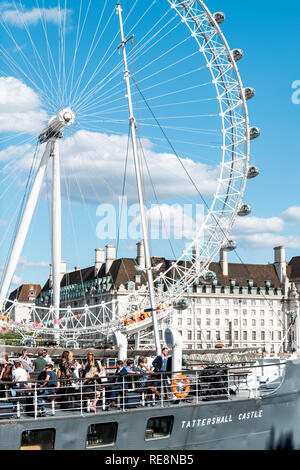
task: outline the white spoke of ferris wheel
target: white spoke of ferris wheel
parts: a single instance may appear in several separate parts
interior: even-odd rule
[[[43,29],[47,46],[47,55],[48,57],[49,73],[51,68],[50,63],[50,58],[51,60],[52,68],[53,68],[55,75],[57,83],[58,81],[58,76],[53,56],[51,48],[49,42],[47,27],[47,23],[41,12],[40,6],[39,5],[38,0],[36,0],[36,3],[39,10],[41,22]],[[44,4],[44,0],[42,0],[43,4],[43,12],[45,8]]]
[[[101,15],[96,28],[93,39],[90,46],[84,66],[82,68],[81,72],[77,81],[74,87],[73,88],[74,82],[74,77],[73,75],[72,80],[70,88],[70,103],[73,98],[73,92],[75,87],[77,91],[78,90],[80,85],[87,66],[89,63],[102,37],[108,25],[110,20],[107,21],[105,26],[102,30],[102,31],[97,40],[95,46],[94,45],[96,38],[107,4],[108,0],[105,0],[105,4],[102,10],[102,14]],[[112,12],[112,16],[113,14],[115,12]],[[76,92],[74,94],[76,97]]]
[[[168,54],[177,47],[186,42],[187,40],[188,39],[184,39],[184,40],[174,46],[173,48],[162,54],[158,57],[145,65],[142,69],[136,71],[135,75],[136,75],[140,72],[148,67],[158,60],[160,59],[168,53]],[[89,100],[89,105],[94,105],[100,102],[101,104],[101,100],[98,96],[93,100]],[[104,82],[104,83],[104,85],[107,85],[107,80],[105,83],[104,79],[95,87],[95,91],[99,91],[103,86],[99,88],[99,86],[98,85],[102,83]],[[164,36],[158,40],[155,44],[159,43],[164,37],[170,33],[170,31],[168,31],[165,36]],[[112,75],[109,81],[113,79],[119,73],[118,72],[113,75]],[[131,65],[131,61],[128,61],[128,64]],[[179,26],[177,24],[174,29]],[[149,49],[151,49],[154,45],[152,45]],[[140,58],[143,54],[140,54],[139,57]],[[115,68],[111,73],[115,71],[116,67]],[[144,52],[144,53],[148,52],[148,50]],[[137,54],[138,52],[139,51],[134,52]],[[119,65],[118,64],[118,69],[117,70],[119,69]],[[165,29],[166,25],[164,25]],[[150,39],[153,40],[153,38]]]
[[[107,91],[98,97],[101,105],[106,105],[114,102],[123,100],[124,98],[120,93],[119,84],[115,84],[109,91]],[[199,52],[194,52],[191,54],[186,56],[163,68],[158,71],[147,76],[140,80],[139,81],[139,86],[143,82],[155,76],[163,71],[165,71],[177,65],[185,60],[189,59]],[[175,80],[181,77],[201,70],[207,67],[199,67],[192,71],[188,72],[184,74],[178,75],[175,77],[166,81],[161,82],[155,85],[156,86]],[[91,110],[95,108],[100,109],[102,108],[98,106],[94,105],[84,109]],[[118,92],[112,94],[111,91],[118,88]],[[115,96],[119,96],[119,98],[112,100],[110,99]],[[109,92],[109,96],[103,99],[104,98]],[[112,101],[106,101],[107,99]],[[152,88],[153,86],[149,87]],[[146,89],[142,90],[145,91]]]
[[[105,96],[108,92],[109,93],[111,97],[111,91],[114,89],[119,87],[119,84],[116,85],[108,91],[97,97],[97,102],[99,102],[101,97]],[[122,63],[121,63],[116,67],[118,67],[117,71],[110,79],[110,80],[116,77],[119,73],[119,68]],[[135,54],[138,54],[140,51],[140,49],[136,49],[138,45],[139,44],[143,41],[141,39],[138,44],[135,47]],[[92,90],[97,91],[99,87],[98,86],[99,84],[100,86],[103,81],[103,80],[99,82]],[[89,107],[90,105],[91,104],[95,104],[95,100],[87,102]],[[164,24],[163,28],[161,28],[160,32],[159,30],[157,34],[162,31],[162,29],[163,29],[167,27],[167,24]],[[101,70],[103,66],[108,61],[106,61],[99,70],[98,72],[97,70],[97,75]],[[113,56],[114,52],[109,56],[109,57],[107,60],[111,58]],[[149,41],[153,41],[153,37],[150,38]],[[92,95],[90,91],[88,96]],[[147,34],[146,36],[150,33],[151,29]],[[115,68],[112,72],[113,72],[117,69]],[[114,41],[116,37],[116,35],[113,40]],[[103,57],[102,60],[100,63],[100,65],[103,60]],[[130,61],[127,62],[130,64]],[[171,19],[173,20],[175,17]],[[165,16],[167,13],[164,15]],[[108,51],[107,49],[107,51],[106,54]]]
[[[61,92],[60,95],[61,99],[59,105],[61,107],[63,107],[65,102],[66,88],[66,60],[65,62],[66,56],[66,24],[67,4],[67,0],[64,0],[64,13],[65,14],[61,15],[61,11],[60,0],[59,1],[59,26],[58,30],[59,36],[60,62],[59,60],[59,83]],[[63,17],[63,22],[62,20]]]
[[[41,72],[40,67],[40,63],[45,73],[48,78],[52,90],[51,92],[51,96],[53,100],[55,97],[55,88],[50,75],[45,65],[43,60],[41,58],[37,48],[33,40],[28,26],[24,20],[21,12],[21,15],[18,8],[16,5],[14,0],[13,0],[13,4],[18,14],[20,14],[21,20],[22,18],[22,23],[29,39],[34,55],[36,60],[36,64],[39,70],[39,76],[43,84],[45,89],[47,89],[47,88],[44,82],[41,77]],[[21,8],[23,13],[24,13],[23,5],[20,3]],[[35,68],[34,71],[37,73]]]
[[[70,89],[72,89],[74,77],[75,67],[77,56],[78,51],[82,37],[86,23],[91,4],[91,0],[89,0],[89,2],[85,15],[82,27],[80,32],[80,22],[82,10],[82,0],[80,0],[80,8],[78,22],[77,27],[76,40],[75,49],[71,66],[70,67],[70,71],[67,79],[66,80],[66,88],[68,84],[70,79],[71,79]],[[71,105],[71,98],[69,94],[69,105]]]
[[[0,292],[0,310],[2,309],[4,300],[7,294],[21,254],[23,247],[29,228],[39,195],[45,174],[52,146],[52,142],[48,142],[37,173],[23,213],[16,237],[11,251]]]
[[[107,62],[114,54],[114,52],[110,55],[106,61],[102,64],[104,58],[108,51],[112,45],[114,40],[116,39],[117,35],[113,38],[113,40],[110,46],[107,50],[106,53],[99,64],[90,80],[89,80],[88,84],[94,79],[96,75],[98,75],[101,70],[103,67]],[[108,82],[104,79],[97,84],[91,90],[84,99],[83,102],[85,102],[86,101],[88,97],[92,97],[95,92],[98,91],[104,87],[102,85],[99,89],[99,85],[101,85],[104,81],[105,86]],[[111,71],[109,75],[110,75],[117,70],[117,73],[110,78],[110,80],[117,76],[122,65],[122,61]],[[149,41],[152,41],[155,36],[162,30],[167,27],[167,26],[169,22],[163,26],[160,31],[155,34],[154,36],[149,39]],[[89,104],[94,104],[95,100],[91,100]],[[135,54],[140,53],[140,49],[135,51]],[[131,65],[131,61],[129,59],[127,64]],[[79,98],[81,97],[84,90],[83,90],[79,96]],[[170,32],[169,30],[167,34],[171,33]],[[175,18],[174,16],[171,21]],[[124,23],[125,24],[126,23],[126,19]],[[101,68],[98,67],[101,65]],[[97,100],[98,102],[98,98],[97,96]],[[178,26],[177,24],[176,27]],[[143,45],[142,48],[144,47]]]
[[[53,109],[55,106],[53,98],[45,94],[45,93],[37,84],[35,80],[32,76],[29,67],[34,70],[40,79],[46,90],[47,88],[42,79],[24,54],[22,50],[13,37],[0,20],[0,22],[13,41],[17,50],[22,56],[24,60],[25,65],[28,70],[27,74],[22,67],[16,63],[14,59],[6,53],[6,51],[0,46],[0,52],[6,61],[9,65],[12,71],[16,72],[23,77],[27,78],[34,88],[36,90],[45,98],[46,102],[48,101],[52,106]],[[30,75],[29,77],[28,72]]]
[[[96,77],[101,71],[104,66],[115,53],[115,50],[109,55],[105,62],[103,62],[108,53],[109,52],[118,36],[119,33],[116,33],[112,40],[110,44],[106,49],[106,51],[98,65],[86,84],[78,95],[74,105],[80,102],[81,104],[85,102],[88,98],[88,97],[92,95],[97,91],[99,83],[102,84],[106,80],[107,76],[98,83],[92,87],[92,89],[85,94],[84,94],[88,88],[88,87],[93,81]],[[123,66],[121,60],[119,64],[107,75],[109,76],[115,71],[117,67]],[[113,8],[113,10],[110,17],[105,27],[105,30],[108,25],[115,12]],[[81,82],[81,76],[76,84],[76,88],[75,90],[77,94],[79,85]]]

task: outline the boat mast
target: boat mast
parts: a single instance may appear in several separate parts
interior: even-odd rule
[[[117,13],[119,17],[121,38],[121,44],[119,49],[122,49],[124,64],[124,80],[126,84],[129,113],[129,118],[133,150],[138,192],[140,208],[145,255],[145,262],[147,274],[151,311],[152,309],[152,318],[155,344],[158,356],[161,352],[161,349],[157,319],[155,298],[154,293],[154,288],[152,268],[150,252],[149,239],[147,225],[144,202],[142,180],[141,164],[138,152],[136,129],[136,122],[133,111],[132,99],[130,83],[130,74],[128,66],[126,51],[126,44],[133,36],[125,41],[121,4],[117,2]]]

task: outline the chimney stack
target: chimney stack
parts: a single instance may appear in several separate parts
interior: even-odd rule
[[[64,276],[67,272],[67,262],[65,261],[61,261],[60,278],[60,280],[61,282]],[[52,288],[53,286],[53,271],[52,264],[49,264],[50,269],[49,276],[49,287]]]
[[[195,244],[192,248],[192,255],[193,263],[195,263],[197,271],[199,270],[200,266],[200,249],[198,244]]]
[[[116,246],[112,245],[106,245],[106,274],[108,273],[112,265],[116,258]]]
[[[288,286],[287,285],[287,268],[285,256],[285,247],[283,246],[279,246],[274,248],[274,265],[284,293],[285,293]]]
[[[52,264],[49,264],[49,287],[52,288],[53,286],[53,273]]]
[[[221,248],[220,253],[220,263],[223,276],[228,276],[228,265],[227,256],[227,252],[225,248]]]
[[[62,280],[64,276],[67,272],[67,262],[65,261],[61,261],[60,279],[61,280]]]
[[[105,249],[103,248],[96,248],[95,251],[95,266],[94,273],[95,277],[97,277],[100,269],[105,262]]]
[[[139,242],[138,244],[137,242],[137,261],[138,265],[141,269],[145,269],[145,259],[144,244],[143,242]]]

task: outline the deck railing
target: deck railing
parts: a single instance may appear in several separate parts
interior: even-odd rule
[[[241,366],[237,364],[233,367],[223,366],[205,366],[199,370],[186,370],[177,372],[142,374],[135,373],[123,376],[108,375],[104,377],[97,377],[86,379],[59,380],[58,387],[41,387],[43,380],[32,380],[28,382],[13,383],[9,382],[0,382],[0,419],[40,418],[44,416],[54,416],[58,413],[70,413],[82,415],[89,413],[103,413],[117,410],[121,412],[125,412],[137,408],[178,406],[178,404],[196,404],[209,401],[232,400],[242,397],[244,398],[259,397],[263,394],[272,392],[279,386],[282,379],[282,375],[268,389],[264,389],[255,378],[255,366],[251,365]]]

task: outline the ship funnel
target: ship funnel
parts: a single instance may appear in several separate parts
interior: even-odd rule
[[[127,337],[118,331],[113,333],[113,341],[114,345],[118,350],[118,360],[120,360],[125,361],[127,357],[127,350],[128,344]]]
[[[172,372],[178,372],[182,370],[182,337],[180,333],[176,330],[175,329],[167,328],[165,331],[165,340],[167,345],[171,350],[172,348]]]

